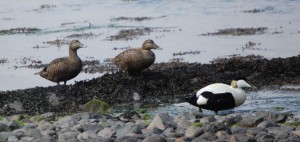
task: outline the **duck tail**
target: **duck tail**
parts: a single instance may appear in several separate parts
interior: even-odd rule
[[[192,93],[188,94],[182,97],[177,100],[177,103],[181,103],[186,102],[190,103],[192,105],[197,106],[197,98],[196,93]]]

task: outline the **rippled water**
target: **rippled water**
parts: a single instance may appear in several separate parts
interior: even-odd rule
[[[42,29],[34,34],[22,34],[0,35],[0,59],[7,59],[8,63],[0,64],[0,90],[24,89],[29,87],[57,85],[33,74],[41,69],[18,68],[22,66],[29,65],[30,61],[24,62],[24,58],[41,61],[43,63],[48,63],[55,58],[66,56],[68,52],[68,46],[64,45],[59,47],[43,43],[59,39],[71,40],[66,37],[72,34],[85,33],[92,33],[96,36],[79,39],[88,47],[78,51],[80,57],[84,60],[89,60],[93,59],[102,61],[107,58],[111,58],[117,55],[122,50],[113,50],[114,48],[131,47],[139,47],[145,39],[153,39],[163,50],[154,51],[156,55],[156,62],[167,62],[174,58],[181,58],[185,61],[207,63],[215,58],[236,54],[245,55],[251,54],[262,55],[268,58],[294,56],[300,54],[300,27],[300,0],[245,0],[241,1],[227,0],[184,0],[165,1],[159,0],[144,0],[128,1],[122,0],[106,1],[56,0],[48,1],[26,0],[0,0],[0,30],[22,27]],[[299,104],[299,93],[263,90],[258,92],[250,92],[250,98],[246,104],[236,110],[263,109],[271,109],[266,107],[260,106],[258,102],[273,105],[295,104]],[[267,34],[243,36],[202,36],[201,34],[211,33],[226,28],[250,28],[267,27]],[[152,33],[129,40],[110,41],[106,39],[115,34],[122,29],[143,28],[148,27],[154,29]],[[115,21],[111,19],[121,17],[149,17],[153,19],[142,21]],[[72,84],[76,81],[98,77],[102,74],[88,74],[82,73],[77,77],[67,83]],[[242,50],[249,41],[257,44],[253,50]],[[196,51],[201,54],[191,54],[179,56],[173,53]],[[264,10],[264,12],[250,13],[242,12],[255,9]],[[294,111],[292,107],[287,109]],[[42,48],[33,48],[38,46]]]

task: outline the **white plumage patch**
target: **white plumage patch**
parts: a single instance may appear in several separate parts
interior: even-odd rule
[[[206,105],[208,100],[209,99],[207,99],[200,95],[197,100],[197,104],[200,105]]]

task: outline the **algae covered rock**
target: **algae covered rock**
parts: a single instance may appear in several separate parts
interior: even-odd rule
[[[98,99],[92,99],[92,100],[83,105],[83,111],[86,112],[96,113],[103,114],[108,113],[110,111],[110,107],[107,103],[102,101]]]

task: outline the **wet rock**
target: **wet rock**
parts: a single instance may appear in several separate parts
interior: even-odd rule
[[[169,127],[176,127],[176,123],[173,120],[168,114],[164,113],[163,114],[159,114],[155,116],[151,123],[148,125],[147,129],[152,129],[157,128],[163,130]]]
[[[58,106],[60,102],[60,99],[62,98],[60,98],[55,94],[54,93],[50,95],[48,100],[50,104],[52,104],[54,106]]]
[[[151,135],[153,136],[149,136],[144,139],[143,142],[167,142],[167,141],[164,137],[157,135]]]
[[[188,127],[185,133],[185,137],[192,138],[192,139],[199,136],[204,133],[202,129],[198,127],[193,126],[189,126],[191,127]]]
[[[46,121],[41,121],[38,125],[37,129],[41,131],[48,130],[55,130],[55,126],[51,123]]]
[[[263,117],[255,115],[249,114],[245,114],[247,115],[243,115],[241,122],[239,122],[240,125],[246,127],[254,127],[256,126],[263,121]]]
[[[258,127],[263,128],[275,127],[278,127],[279,126],[276,122],[272,121],[264,121],[260,123],[256,126]]]
[[[139,120],[141,119],[141,116],[135,111],[125,111],[125,112],[117,114],[114,116],[120,120],[124,121],[125,122],[130,122],[128,121],[132,122],[136,122],[134,121]]]

